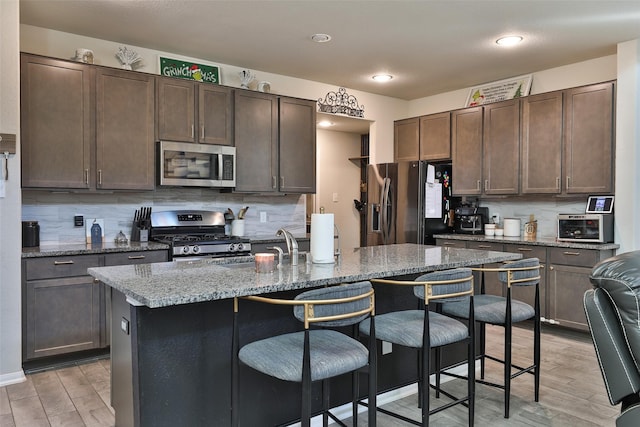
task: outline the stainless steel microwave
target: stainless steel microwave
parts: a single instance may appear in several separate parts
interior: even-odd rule
[[[614,241],[613,234],[613,214],[558,214],[557,240],[562,241],[590,242],[603,243],[609,243]]]
[[[160,141],[158,145],[158,165],[159,185],[164,186],[186,186],[223,188],[236,187],[236,148],[228,146],[188,143],[168,141]]]

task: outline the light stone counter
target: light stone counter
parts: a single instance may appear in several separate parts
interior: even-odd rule
[[[99,245],[83,244],[52,244],[29,248],[22,248],[22,258],[31,258],[60,256],[117,253],[143,251],[168,250],[169,246],[165,244],[154,242],[130,242],[125,244],[105,243]]]
[[[475,235],[467,234],[440,234],[433,237],[437,239],[490,242],[503,243],[512,243],[522,245],[554,247],[564,248],[583,249],[606,250],[618,249],[620,245],[613,243],[596,243],[582,242],[560,241],[554,238],[547,238],[543,237],[531,239],[528,239],[523,236],[516,237],[492,236],[486,236],[482,234]]]
[[[124,294],[132,305],[142,305],[153,308],[227,299],[234,297],[308,288],[377,278],[407,275],[439,270],[519,259],[521,254],[469,249],[448,248],[410,244],[377,246],[344,250],[340,260],[334,264],[305,264],[301,258],[299,266],[291,266],[286,259],[282,267],[271,273],[255,273],[253,258],[219,259],[188,262],[182,261],[137,265],[89,268],[89,274]]]

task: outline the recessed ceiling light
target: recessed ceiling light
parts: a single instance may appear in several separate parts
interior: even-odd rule
[[[330,127],[334,125],[334,123],[330,121],[326,120],[324,120],[319,122],[318,121],[318,126],[323,127]]]
[[[516,45],[522,41],[524,37],[520,36],[506,36],[498,39],[496,41],[497,44],[503,46],[512,46]]]
[[[311,36],[311,40],[318,43],[323,43],[327,42],[331,40],[331,36],[327,34],[319,33],[318,34],[314,34]]]
[[[385,82],[389,81],[394,77],[388,74],[378,74],[373,76],[372,75],[372,79],[378,82]]]

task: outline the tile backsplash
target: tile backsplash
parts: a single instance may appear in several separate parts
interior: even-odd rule
[[[521,219],[521,234],[523,234],[523,229],[525,222],[529,221],[529,216],[533,214],[538,223],[537,230],[537,237],[555,238],[557,235],[557,215],[563,213],[584,214],[587,201],[586,195],[583,199],[573,199],[553,198],[541,200],[524,198],[499,200],[495,199],[487,200],[480,200],[479,206],[489,207],[489,215],[500,214],[500,224],[506,218],[517,218]]]
[[[199,209],[225,212],[230,207],[236,215],[243,206],[249,206],[245,219],[245,235],[249,237],[274,236],[279,228],[285,227],[295,235],[304,235],[306,231],[306,221],[305,216],[306,204],[304,195],[292,195],[274,196],[221,193],[208,189],[176,188],[163,188],[150,192],[123,193],[81,193],[22,190],[22,220],[34,220],[40,223],[40,245],[68,243],[72,244],[85,243],[85,227],[74,227],[74,215],[83,215],[86,222],[93,218],[104,219],[104,229],[105,241],[112,242],[120,230],[130,239],[132,221],[135,210],[143,206],[150,207],[155,211],[186,209]],[[260,223],[260,212],[266,212],[267,222]]]

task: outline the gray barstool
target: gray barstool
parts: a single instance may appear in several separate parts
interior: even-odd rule
[[[377,386],[376,379],[376,348],[375,339],[369,339],[369,349],[357,339],[332,329],[353,325],[356,335],[358,331],[357,324],[369,318],[367,333],[375,338],[374,305],[374,292],[370,282],[361,282],[312,290],[301,293],[292,300],[254,296],[243,297],[249,300],[273,304],[293,306],[293,315],[304,324],[304,331],[283,334],[248,343],[240,348],[238,320],[239,306],[238,298],[234,299],[234,321],[232,379],[232,423],[234,427],[239,425],[239,361],[257,371],[285,381],[302,383],[301,423],[303,427],[310,426],[311,410],[311,382],[322,381],[323,401],[322,405],[323,423],[327,427],[329,416],[340,425],[345,425],[329,411],[329,379],[350,372],[354,375],[352,401],[354,425],[357,425],[358,380],[355,372],[365,367],[369,375],[368,394],[374,405],[369,411],[368,425],[374,427],[376,423],[375,403]],[[311,326],[322,327],[317,329]]]
[[[481,370],[480,379],[475,381],[483,384],[504,389],[504,418],[509,418],[510,394],[511,379],[528,372],[534,375],[534,401],[539,402],[540,360],[540,302],[539,298],[540,264],[538,258],[530,258],[507,263],[499,268],[473,268],[472,270],[482,272],[481,294],[476,294],[474,300],[475,308],[474,313],[476,322],[480,322],[480,351],[476,357],[481,360]],[[523,367],[512,364],[512,324],[534,318],[534,345],[533,364],[527,367]],[[485,324],[499,325],[505,328],[504,349],[504,360],[486,354],[485,345]],[[506,288],[506,297],[495,295],[484,294],[484,272],[498,272],[498,279]],[[504,364],[504,383],[500,384],[484,380],[485,366],[485,358]],[[442,306],[442,313],[464,319],[470,319],[468,302],[444,302]],[[534,307],[512,298],[512,286],[535,286],[535,292]],[[515,367],[516,371],[512,372]]]
[[[434,306],[431,302],[447,300],[467,300],[468,314],[473,320],[473,275],[470,268],[460,268],[429,273],[418,277],[415,281],[375,279],[372,283],[406,286],[412,286],[415,296],[424,302],[422,309],[399,311],[376,315],[376,339],[418,350],[418,385],[419,405],[422,409],[422,421],[417,421],[383,408],[377,408],[378,411],[418,426],[429,426],[429,415],[458,404],[468,405],[470,427],[474,424],[474,383],[473,379],[475,366],[473,321],[470,322],[470,328],[456,319],[428,310]],[[436,397],[441,393],[453,400],[434,409],[430,409],[429,396],[430,381],[429,383],[431,349],[438,348],[460,342],[466,342],[468,350],[468,364],[467,395],[459,399],[440,389],[439,374],[436,374]],[[366,335],[370,323],[366,320],[360,324],[360,332]],[[369,402],[369,408],[376,403]]]

